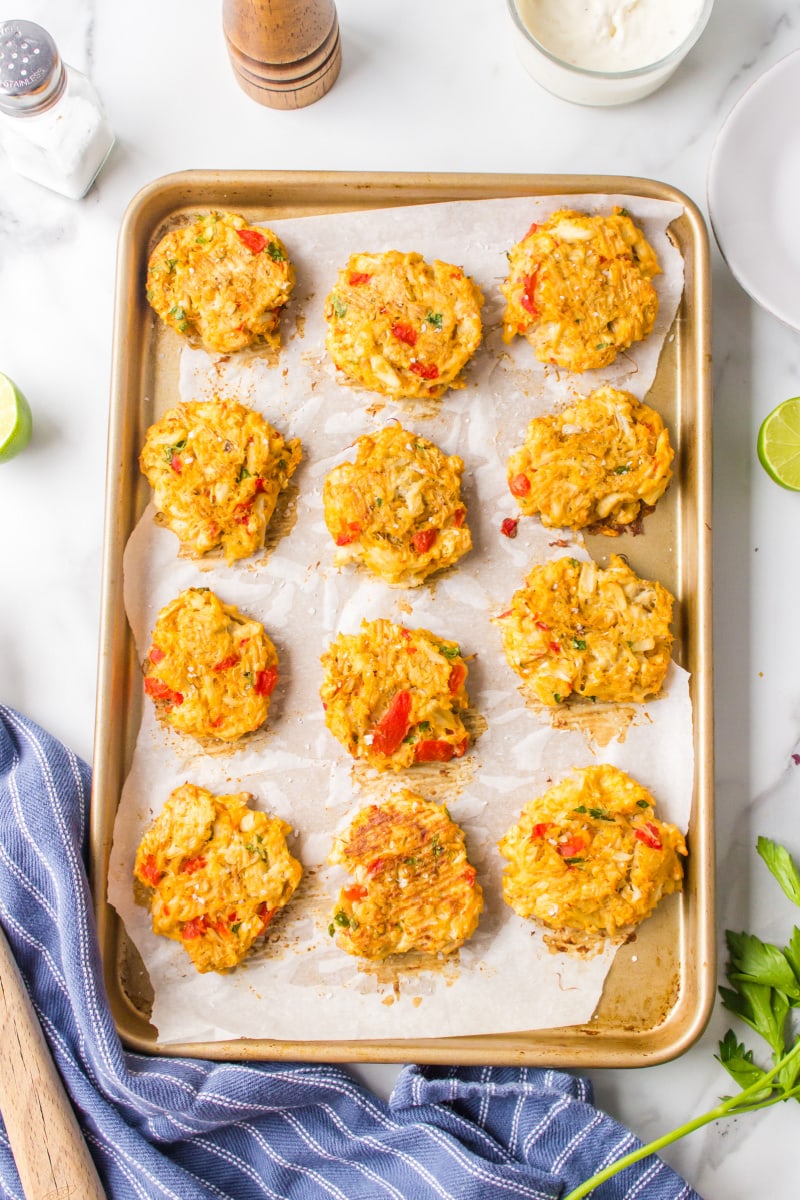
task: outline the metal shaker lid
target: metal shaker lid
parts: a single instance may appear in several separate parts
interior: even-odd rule
[[[46,30],[31,21],[20,20],[0,22],[0,111],[15,115],[30,115],[47,107],[57,99],[65,85],[65,73],[56,44]]]

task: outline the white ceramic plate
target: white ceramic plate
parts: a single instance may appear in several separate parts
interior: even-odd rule
[[[798,216],[800,211],[800,50],[780,60],[751,86],[726,118],[713,149],[708,172],[708,208],[712,227],[721,251],[737,281],[757,303],[790,326],[800,331],[800,244]]]

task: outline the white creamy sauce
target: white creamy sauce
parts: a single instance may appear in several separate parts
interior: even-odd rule
[[[684,41],[696,24],[703,0],[566,0],[517,0],[521,18],[535,38],[556,57],[581,68],[605,71],[626,71],[649,65],[663,59]]]

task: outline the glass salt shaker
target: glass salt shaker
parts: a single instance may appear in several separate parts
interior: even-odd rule
[[[92,83],[85,75],[63,62],[52,38],[46,30],[33,22],[21,20],[0,22],[0,142],[12,168],[20,174],[67,197],[78,199],[87,193],[114,145],[114,136]]]

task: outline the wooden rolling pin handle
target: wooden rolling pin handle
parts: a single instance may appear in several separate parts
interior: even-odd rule
[[[3,1030],[3,1046],[0,1055],[0,1108],[26,1200],[107,1200],[74,1112],[4,933],[0,930],[0,1026]]]
[[[301,108],[321,98],[335,82],[341,65],[341,47],[336,9],[333,0],[223,0],[223,27],[229,55],[237,81],[250,97],[267,106],[283,109]]]

